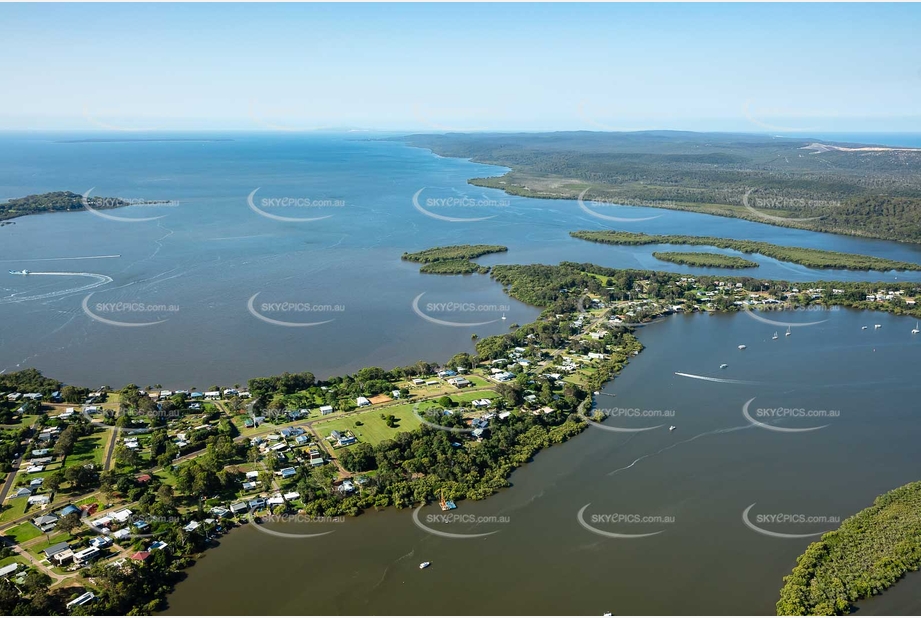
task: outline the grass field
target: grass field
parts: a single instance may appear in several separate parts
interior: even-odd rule
[[[15,540],[16,544],[20,544],[33,539],[41,535],[42,533],[37,527],[30,522],[24,522],[6,531],[5,535]]]
[[[26,497],[7,500],[1,513],[0,514],[0,524],[13,520],[25,514],[25,509],[27,501]]]
[[[314,425],[314,429],[324,438],[334,430],[343,431],[350,430],[360,441],[375,445],[386,439],[391,439],[400,432],[410,432],[422,426],[421,420],[412,412],[416,403],[406,403],[379,410],[369,410],[365,412],[344,417],[330,419]],[[491,390],[476,392],[454,390],[449,395],[455,403],[468,403],[474,399],[499,397],[496,392]],[[397,418],[397,426],[393,428],[388,427],[380,414],[393,415]],[[438,405],[436,400],[421,402],[419,410],[423,410]]]
[[[98,430],[89,436],[82,437],[75,443],[73,451],[68,457],[66,462],[68,468],[74,465],[84,465],[90,463],[101,465],[104,459],[107,431],[103,430]]]

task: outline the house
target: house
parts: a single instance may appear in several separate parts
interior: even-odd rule
[[[359,396],[356,400],[356,402],[357,406],[361,407],[370,406],[371,404],[370,400],[367,398],[363,396]]]
[[[150,556],[150,552],[144,551],[138,551],[130,556],[131,559],[137,561],[141,562],[145,562]]]
[[[285,504],[284,498],[279,494],[275,494],[268,499],[266,503],[269,507],[281,505]]]
[[[158,540],[151,544],[147,551],[152,552],[154,551],[165,549],[168,545],[166,542]]]
[[[343,493],[349,493],[354,491],[354,486],[351,480],[345,479],[340,485],[337,490]]]
[[[39,473],[43,471],[44,470],[44,466],[38,465],[32,465],[27,468],[26,471],[27,474]]]
[[[67,603],[65,607],[70,608],[76,606],[81,606],[95,599],[95,595],[92,591],[87,591]]]
[[[143,533],[143,532],[151,527],[146,521],[142,520],[136,520],[132,525],[139,533]]]
[[[98,536],[93,539],[89,542],[92,547],[96,547],[101,549],[109,546],[113,543],[112,539],[106,536]]]
[[[259,509],[265,507],[266,502],[264,498],[258,496],[257,498],[250,500],[248,504],[251,509]]]
[[[123,523],[128,521],[132,514],[132,511],[128,509],[122,509],[111,514],[112,518],[116,521]]]
[[[39,478],[35,478],[30,481],[29,485],[30,489],[31,489],[35,490],[43,484],[44,479],[45,478],[41,477]]]
[[[258,482],[247,481],[243,483],[242,487],[244,491],[250,491],[255,490],[258,486]]]
[[[60,542],[49,547],[44,550],[45,557],[50,559],[56,555],[63,552],[70,550],[70,545],[66,542]]]
[[[294,467],[288,467],[280,470],[278,474],[284,479],[290,478],[295,476],[297,472]]]
[[[477,399],[472,401],[473,408],[488,408],[491,404],[491,399]]]
[[[183,530],[187,532],[192,532],[198,529],[201,525],[201,523],[195,520],[193,520],[183,527]]]
[[[310,453],[309,464],[312,466],[317,466],[321,465],[326,462],[324,460],[318,451],[311,451]]]
[[[12,402],[16,401],[22,397],[22,394],[18,392],[14,392],[7,395],[7,400],[11,402]]]
[[[41,401],[42,399],[42,394],[40,393],[27,393],[22,395],[22,399],[27,399],[31,401]]]
[[[197,391],[189,394],[190,399],[200,399],[204,397],[203,393],[201,392],[197,392]]]
[[[425,381],[417,378],[412,380],[412,383],[417,386],[420,386],[425,384]]]
[[[31,452],[32,457],[42,457],[47,455],[50,451],[50,449],[36,449]]]
[[[284,500],[289,501],[299,499],[300,495],[298,492],[288,492],[283,495]]]
[[[101,550],[97,547],[90,547],[75,553],[73,557],[75,562],[79,564],[86,564],[97,558],[101,555]]]
[[[32,523],[43,533],[48,532],[54,528],[59,520],[58,516],[52,515],[42,515],[32,519]]]
[[[246,478],[250,480],[257,480],[259,477],[259,472],[254,470],[255,471],[252,471],[246,472],[245,477]]]
[[[20,488],[8,498],[13,499],[22,497],[31,496],[32,490],[28,488]]]
[[[220,399],[221,395],[220,391],[207,391],[203,393],[203,397],[210,400],[215,400]],[[229,393],[226,390],[225,393]],[[194,397],[194,392],[193,395]]]
[[[510,416],[511,416],[511,412],[505,411],[506,412],[501,412],[498,416],[499,420],[504,420]]]
[[[447,380],[451,383],[457,388],[463,388],[472,385],[470,381],[465,378],[461,377],[456,377],[458,378],[454,378]]]
[[[249,508],[245,502],[240,502],[231,505],[230,510],[232,514],[236,515],[242,512],[246,512]]]
[[[392,390],[391,394],[393,399],[400,399],[401,395],[399,390]]]
[[[63,517],[73,513],[82,514],[82,510],[74,505],[68,505],[58,512],[58,516]]]
[[[219,518],[226,517],[232,512],[228,509],[221,506],[216,506],[209,510],[214,515]]]
[[[319,408],[321,415],[325,415],[332,414],[334,411],[333,407],[329,405],[324,405]]]
[[[112,535],[115,540],[121,540],[127,538],[131,536],[131,532],[129,528],[123,528],[114,532]]]
[[[10,575],[16,572],[20,566],[18,562],[14,562],[4,567],[0,568],[0,577],[6,578]]]
[[[341,447],[346,446],[353,444],[357,442],[357,438],[351,434],[346,436],[340,436],[337,441],[337,445]]]
[[[295,438],[296,445],[304,445],[310,442],[310,437],[306,435],[300,435]]]

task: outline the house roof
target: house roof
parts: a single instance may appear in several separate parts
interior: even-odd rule
[[[150,556],[150,552],[144,551],[135,552],[131,557],[132,560],[142,561],[146,561]]]
[[[50,558],[59,553],[61,553],[70,549],[69,543],[65,542],[60,542],[45,549],[43,553],[49,558]]]

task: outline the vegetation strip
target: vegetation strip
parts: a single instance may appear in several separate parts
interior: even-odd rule
[[[621,245],[639,245],[662,244],[708,246],[739,251],[748,254],[756,254],[816,269],[829,269],[875,271],[921,271],[921,264],[891,260],[870,256],[806,248],[782,246],[756,241],[725,239],[716,237],[677,235],[653,235],[620,231],[576,231],[569,234],[573,237],[597,243]]]
[[[778,615],[842,615],[852,612],[854,602],[879,594],[897,582],[906,572],[918,570],[921,565],[921,482],[913,482],[879,496],[872,505],[844,521],[837,530],[824,534],[820,540],[811,544],[797,560],[797,565],[784,581],[776,607]]]
[[[653,257],[660,260],[678,264],[699,267],[711,267],[741,269],[759,267],[759,263],[735,256],[729,256],[715,253],[699,252],[653,252]]]

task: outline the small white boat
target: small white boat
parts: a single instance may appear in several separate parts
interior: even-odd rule
[[[501,317],[501,320],[506,320],[507,318],[505,314],[503,313]]]
[[[790,336],[792,335],[792,331],[790,326],[788,326],[788,329],[786,333],[785,332],[785,336]]]
[[[728,367],[728,364],[724,363],[720,365],[720,369],[724,369]]]
[[[420,569],[424,569],[429,567],[431,564],[430,562],[426,561],[424,562],[422,562],[419,566]]]
[[[672,425],[669,427],[669,431],[674,431],[676,428],[676,426]]]
[[[920,331],[921,333],[921,329],[919,329],[919,323],[916,322],[916,327],[910,332],[913,334],[918,334]]]
[[[772,340],[777,340],[779,337],[777,332],[776,331],[772,337]]]
[[[861,330],[867,330],[868,326],[863,326],[862,325]]]
[[[883,326],[880,324],[875,324],[874,327],[874,329],[879,329]]]
[[[741,345],[739,345],[738,348],[739,350],[743,350],[746,349],[747,346],[743,344]]]

